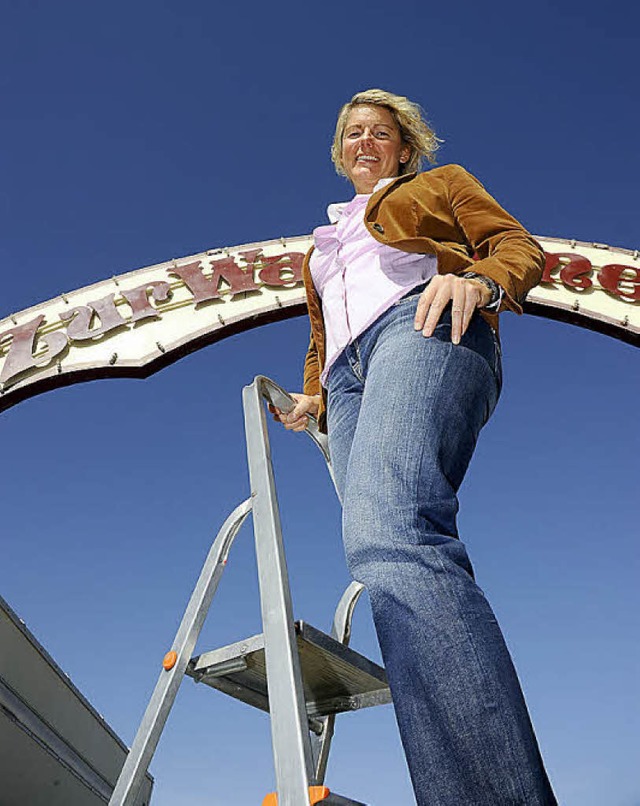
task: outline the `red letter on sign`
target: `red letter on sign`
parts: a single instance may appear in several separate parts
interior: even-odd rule
[[[259,271],[258,276],[259,280],[265,284],[271,286],[287,286],[292,287],[302,280],[302,265],[304,258],[303,253],[286,253],[281,255],[270,257],[261,257],[261,262],[264,267]]]
[[[605,290],[623,299],[634,301],[640,300],[640,268],[616,264],[610,264],[603,267],[598,274],[598,278],[601,285]],[[620,287],[621,282],[628,283],[634,287],[629,290]]]
[[[12,336],[12,341],[0,377],[0,383],[6,384],[20,374],[39,365],[46,365],[63,352],[67,345],[67,336],[61,332],[54,332],[45,337],[41,337],[39,341],[45,346],[45,350],[40,356],[33,356],[34,344],[37,330],[45,317],[41,315],[29,322],[11,329],[0,334],[0,341]]]
[[[111,294],[106,297],[86,305],[75,307],[59,315],[61,319],[69,322],[67,333],[70,340],[75,342],[91,340],[124,326],[127,325],[127,321],[120,315],[114,302],[115,294]],[[100,324],[96,327],[90,327],[95,317],[99,318]]]
[[[224,280],[230,287],[230,295],[232,296],[239,293],[256,289],[252,271],[243,272],[231,257],[211,262],[212,274],[210,278],[205,277],[200,262],[190,264],[171,269],[170,273],[179,276],[193,295],[196,304],[220,297],[220,283]]]
[[[150,303],[149,296],[156,302],[163,302],[167,300],[170,294],[170,287],[168,283],[164,281],[150,281],[144,285],[122,292],[122,296],[126,299],[132,310],[132,321],[137,322],[144,319],[151,318],[160,318],[160,314]]]
[[[578,288],[586,290],[594,284],[588,276],[592,270],[592,264],[588,259],[582,256],[573,254],[561,254],[560,257],[570,257],[570,261],[560,272],[560,277],[565,286],[572,288]]]
[[[552,275],[552,271],[560,265],[560,257],[558,254],[550,253],[545,253],[545,264],[542,276],[540,282],[543,283],[555,283],[555,280]]]
[[[591,280],[588,276],[592,270],[592,264],[586,257],[573,253],[547,253],[545,268],[541,282],[554,283],[551,273],[558,265],[563,263],[562,258],[568,259],[568,262],[564,264],[560,272],[560,278],[564,285],[572,289],[589,289],[593,284]]]

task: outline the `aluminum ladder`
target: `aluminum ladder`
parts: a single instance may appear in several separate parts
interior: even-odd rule
[[[365,806],[359,802],[333,793],[323,783],[337,714],[392,702],[384,668],[348,647],[353,610],[364,586],[352,581],[338,603],[330,635],[294,619],[268,437],[264,400],[288,413],[295,403],[288,394],[267,377],[259,376],[242,391],[251,495],[228,516],[213,542],[169,652],[164,657],[160,675],[110,800],[110,806],[134,806],[136,797],[185,674],[270,714],[277,791],[264,797],[263,806]],[[253,517],[263,633],[192,658],[192,653],[223,572],[232,543],[250,511]],[[307,432],[324,456],[333,480],[326,438],[319,432],[316,421],[310,417]]]

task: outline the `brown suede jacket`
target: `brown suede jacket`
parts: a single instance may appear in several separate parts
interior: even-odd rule
[[[409,174],[399,177],[372,195],[365,210],[365,225],[372,236],[380,242],[407,252],[436,254],[439,274],[453,273],[457,274],[470,270],[488,276],[505,290],[500,310],[508,309],[520,314],[526,293],[539,282],[544,264],[544,253],[533,237],[488,194],[477,179],[459,165],[447,165],[418,174]],[[321,430],[326,430],[326,395],[319,381],[325,359],[325,333],[321,302],[312,281],[309,265],[312,248],[304,260],[303,271],[311,328],[311,340],[305,361],[303,392],[309,395],[322,394],[318,417]],[[481,312],[493,328],[498,330],[498,315]]]

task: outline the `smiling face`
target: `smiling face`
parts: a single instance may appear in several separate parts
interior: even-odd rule
[[[341,158],[345,172],[359,194],[370,194],[379,180],[388,177],[397,177],[400,172],[400,165],[409,159],[411,151],[410,147],[402,141],[400,131],[391,112],[386,107],[371,105],[356,105],[349,113],[343,134]]]

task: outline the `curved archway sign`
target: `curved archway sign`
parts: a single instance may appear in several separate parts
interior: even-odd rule
[[[58,297],[15,314],[0,322],[0,411],[45,390],[91,379],[109,377],[146,377],[194,350],[237,332],[270,322],[306,313],[301,274],[303,256],[311,244],[310,235],[215,250],[130,272]],[[548,257],[542,281],[528,296],[524,311],[593,329],[634,344],[640,344],[640,259],[637,251],[551,238],[538,238]]]

